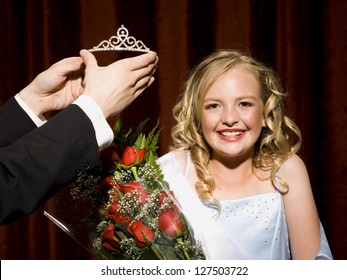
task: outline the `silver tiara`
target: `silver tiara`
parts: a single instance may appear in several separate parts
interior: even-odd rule
[[[135,37],[129,35],[128,29],[123,26],[125,25],[121,25],[121,26],[117,31],[117,36],[113,36],[108,39],[110,40],[104,40],[101,42],[96,46],[95,46],[91,49],[89,49],[90,52],[105,51],[131,51],[144,52],[148,52],[151,50],[150,49],[146,47],[144,43],[142,41],[138,40],[137,41]]]

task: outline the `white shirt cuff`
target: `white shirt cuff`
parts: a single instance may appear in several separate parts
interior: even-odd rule
[[[34,113],[33,112],[26,103],[22,100],[18,94],[17,93],[14,97],[18,103],[21,107],[27,114],[32,120],[38,128],[39,127],[43,125],[43,124],[47,122],[47,121],[43,115],[40,115],[38,116]]]
[[[113,132],[111,128],[105,118],[102,111],[97,103],[90,97],[86,95],[80,95],[73,103],[77,105],[84,111],[91,121],[95,130],[96,138],[100,150],[101,150],[107,147],[112,143],[114,136]]]

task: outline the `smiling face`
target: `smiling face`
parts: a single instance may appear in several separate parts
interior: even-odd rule
[[[254,151],[254,146],[260,135],[262,128],[266,126],[263,116],[263,103],[261,97],[261,93],[260,84],[252,73],[244,66],[240,65],[236,65],[217,79],[208,90],[203,100],[202,104],[201,125],[203,134],[206,141],[212,149],[212,158],[217,158],[229,161],[229,160],[239,158],[252,158]]]

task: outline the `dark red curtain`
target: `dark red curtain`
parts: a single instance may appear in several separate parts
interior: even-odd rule
[[[139,0],[37,1],[19,1],[5,0],[1,2],[0,27],[0,104],[4,103],[26,85],[40,72],[55,62],[65,57],[78,55],[80,49],[91,47],[115,34],[117,28],[124,23],[130,33],[159,54],[160,60],[155,84],[134,102],[122,115],[127,125],[136,124],[139,120],[150,116],[154,122],[159,117],[163,128],[160,141],[159,155],[166,153],[170,139],[170,129],[172,125],[171,111],[189,69],[200,59],[215,49],[224,48],[248,49],[255,56],[272,66],[278,73],[289,96],[286,102],[288,114],[296,121],[302,130],[304,139],[303,147],[300,153],[308,168],[319,213],[327,234],[333,254],[336,259],[347,259],[347,192],[346,188],[347,176],[346,119],[347,57],[347,1],[294,0],[290,1],[274,0],[181,0],[169,1],[163,0],[143,1]],[[93,257],[89,254],[45,217],[42,206],[31,215],[8,225],[0,226],[0,259],[89,259]]]

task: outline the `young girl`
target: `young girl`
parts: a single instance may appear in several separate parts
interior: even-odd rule
[[[296,154],[301,144],[301,133],[296,124],[285,115],[283,103],[284,92],[274,72],[269,68],[251,57],[233,50],[223,50],[213,53],[194,68],[187,82],[180,100],[174,108],[173,113],[176,124],[172,130],[172,148],[169,153],[161,157],[159,161],[169,184],[201,243],[208,259],[332,259],[331,252],[318,216],[305,164]]]

